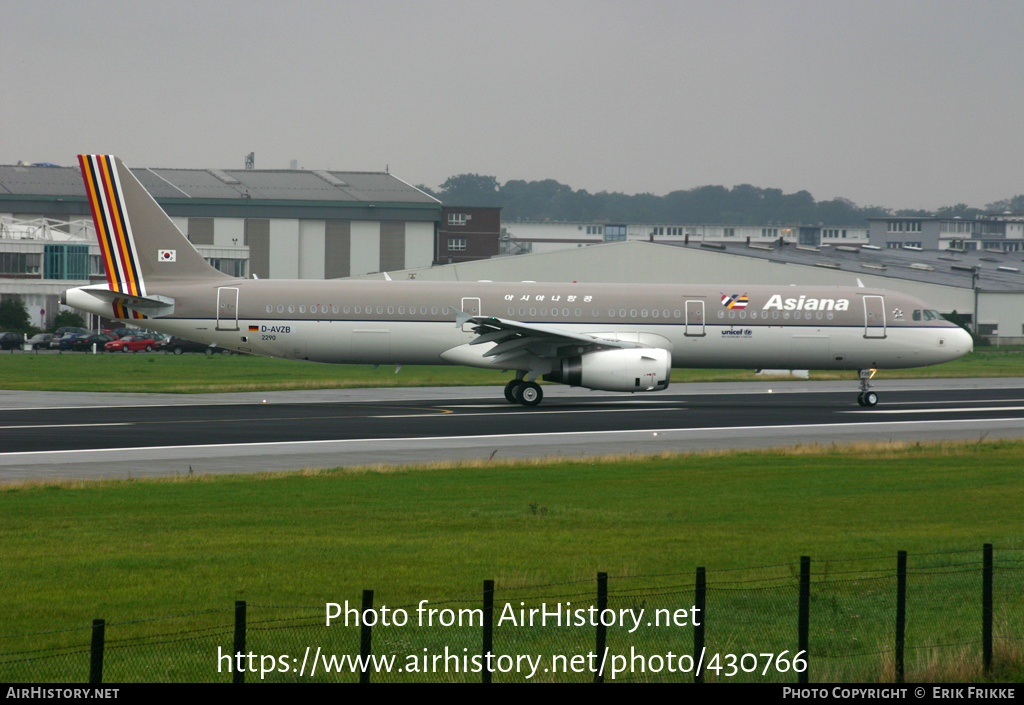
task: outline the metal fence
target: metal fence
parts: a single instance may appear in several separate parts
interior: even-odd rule
[[[751,568],[633,576],[598,574],[597,579],[528,586],[483,584],[481,589],[463,597],[391,606],[369,589],[345,602],[311,606],[245,604],[145,620],[110,622],[98,619],[82,628],[0,636],[0,680],[11,682],[405,682],[448,681],[471,682],[864,682],[1020,680],[1024,667],[1024,548],[982,549],[845,560],[810,560]]]

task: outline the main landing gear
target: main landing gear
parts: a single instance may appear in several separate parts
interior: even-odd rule
[[[878,396],[876,393],[869,391],[870,383],[877,369],[870,369],[868,370],[860,370],[859,374],[860,378],[860,384],[861,390],[858,396],[858,404],[863,407],[873,407],[877,405],[878,401]]]
[[[511,403],[517,403],[527,406],[536,406],[543,400],[543,392],[541,388],[537,383],[518,378],[511,381],[506,385],[504,390],[505,398]]]

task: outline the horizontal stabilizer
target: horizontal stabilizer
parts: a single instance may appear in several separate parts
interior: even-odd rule
[[[117,314],[117,307],[122,306],[133,311],[137,311],[148,318],[153,318],[171,315],[175,310],[175,302],[173,298],[159,295],[135,296],[116,291],[112,291],[105,287],[81,287],[81,291],[115,306],[115,315],[118,319],[127,317]]]

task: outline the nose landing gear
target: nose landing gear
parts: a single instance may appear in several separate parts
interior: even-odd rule
[[[858,396],[858,404],[863,407],[873,407],[877,405],[878,401],[878,396],[876,393],[869,391],[870,385],[870,381],[878,370],[874,369],[860,370],[859,374],[861,391]]]

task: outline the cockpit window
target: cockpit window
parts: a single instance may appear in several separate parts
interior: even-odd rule
[[[912,320],[915,321],[921,321],[922,319],[922,311],[919,309],[915,309],[912,314]]]
[[[929,321],[943,318],[938,311],[932,310],[923,310],[915,309],[912,314],[912,321]]]

